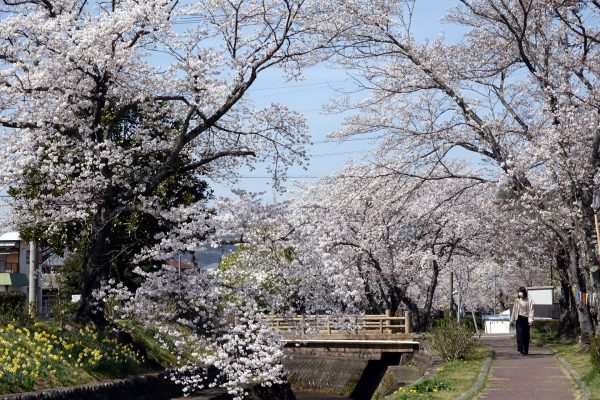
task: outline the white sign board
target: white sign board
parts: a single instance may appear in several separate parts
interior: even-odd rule
[[[535,287],[527,288],[528,296],[531,300],[532,299],[534,304],[543,305],[553,305],[553,292],[554,288],[550,286],[545,287]]]

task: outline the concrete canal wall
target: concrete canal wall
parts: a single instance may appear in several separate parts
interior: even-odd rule
[[[382,398],[396,389],[420,378],[425,373],[431,362],[431,356],[426,351],[418,351],[411,353],[403,353],[399,354],[387,353],[379,354],[378,359],[369,360],[363,357],[340,357],[337,351],[335,357],[320,355],[312,355],[302,352],[295,354],[291,353],[289,358],[284,364],[288,378],[294,392],[319,392],[342,396],[349,396],[356,400],[366,400]]]
[[[0,396],[1,400],[105,400],[128,399],[161,400],[182,396],[181,389],[171,381],[165,378],[164,374],[155,373],[127,378],[96,383],[55,389],[36,392],[31,392],[4,396]]]
[[[160,400],[183,399],[183,394],[180,387],[165,377],[163,373],[151,374],[91,384],[68,387],[36,392],[32,392],[0,396],[0,400],[125,400]],[[263,387],[259,385],[249,388],[247,400],[294,400],[295,398],[289,386],[290,385],[274,385],[270,387]],[[199,393],[197,397],[193,395],[185,399],[218,400],[229,400],[233,398],[224,391],[211,391],[206,394]]]

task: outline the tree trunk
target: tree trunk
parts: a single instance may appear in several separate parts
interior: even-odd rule
[[[76,312],[75,319],[78,322],[85,323],[92,322],[97,326],[102,328],[107,325],[103,310],[95,305],[95,300],[93,296],[94,291],[100,287],[102,281],[108,280],[110,271],[110,262],[108,256],[110,232],[110,216],[105,207],[99,206],[100,209],[94,218],[89,242],[84,255],[81,274],[82,287],[80,304]]]
[[[595,334],[594,322],[589,307],[582,302],[576,297],[577,312],[583,343],[589,343],[590,338]],[[580,292],[586,292],[586,281],[584,272],[579,264],[578,250],[575,245],[570,247],[569,254],[569,269],[571,281],[574,285],[575,289]]]
[[[600,271],[598,270],[599,260],[596,242],[594,220],[595,218],[593,209],[590,207],[582,207],[582,223],[580,229],[581,233],[580,239],[578,242],[582,259],[581,267],[585,281],[585,290],[581,291],[589,294],[593,294],[597,295],[600,291]],[[589,336],[600,335],[600,324],[598,320],[597,308],[585,301],[581,306],[590,315],[590,319],[594,328]]]
[[[560,281],[561,296],[559,300],[560,312],[560,319],[557,334],[559,337],[570,338],[576,337],[578,324],[578,320],[576,303],[570,286],[568,277],[569,265],[569,258],[563,249],[559,249],[559,252],[556,257],[556,263]]]
[[[423,311],[422,316],[419,320],[419,329],[424,331],[428,327],[430,320],[431,311],[432,309],[435,291],[437,287],[440,268],[438,263],[435,259],[432,262],[432,278],[429,286],[427,289],[426,299],[425,306]]]

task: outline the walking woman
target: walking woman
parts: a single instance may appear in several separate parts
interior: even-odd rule
[[[530,328],[533,323],[534,318],[533,301],[528,298],[526,287],[520,287],[518,291],[518,296],[515,302],[511,316],[510,325],[516,325],[517,348],[521,356],[526,356],[528,353],[530,338]]]

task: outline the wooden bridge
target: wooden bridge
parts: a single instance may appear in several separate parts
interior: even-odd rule
[[[361,394],[361,391],[375,390],[372,386],[373,382],[378,383],[388,367],[400,368],[422,358],[424,353],[418,351],[420,347],[419,337],[411,331],[411,312],[405,312],[403,316],[396,317],[389,314],[352,316],[300,315],[289,318],[271,317],[269,325],[280,330],[288,357],[283,363],[290,382],[295,390],[319,391],[359,399],[371,398],[371,394]]]
[[[399,317],[392,316],[388,313],[381,315],[338,316],[324,315],[298,315],[290,318],[278,317],[270,317],[270,324],[271,326],[280,330],[284,335],[291,334],[325,334],[329,335],[336,334],[359,334],[379,335],[388,334],[410,334],[412,329],[411,322],[411,311],[406,311],[403,316]]]
[[[291,318],[275,317],[270,318],[270,325],[282,333],[284,345],[295,353],[318,356],[347,357],[367,359],[379,359],[383,353],[411,353],[419,348],[419,344],[411,330],[411,312],[405,312],[403,316],[399,317],[392,316],[388,313],[381,315],[346,316],[314,315],[295,316]]]

